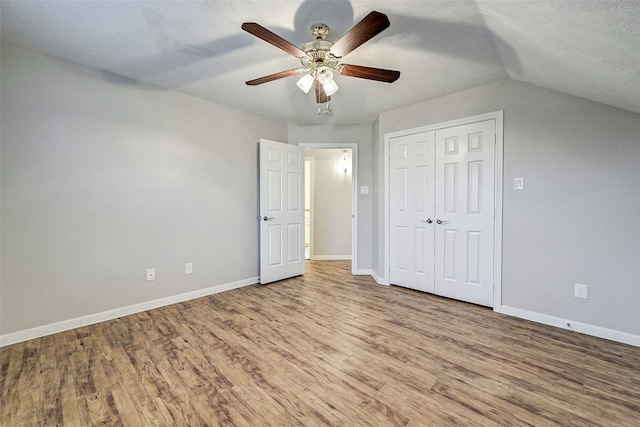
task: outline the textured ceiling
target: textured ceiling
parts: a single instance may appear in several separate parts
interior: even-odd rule
[[[527,82],[640,113],[640,1],[393,1],[334,0],[278,1],[255,0],[251,1],[1,1],[2,39],[105,71],[105,77],[121,84],[150,83],[287,123],[370,123],[380,112],[507,78]],[[386,13],[392,26],[345,57],[345,63],[401,70],[401,79],[391,84],[340,76],[335,77],[341,90],[331,97],[332,116],[318,116],[314,93],[306,95],[297,88],[295,76],[253,87],[245,85],[244,81],[300,66],[296,58],[239,29],[243,22],[256,22],[298,46],[310,39],[309,26],[322,21],[332,29],[328,39],[334,41],[372,10]],[[109,72],[129,78],[116,78]]]

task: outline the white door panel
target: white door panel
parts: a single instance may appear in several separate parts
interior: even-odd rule
[[[261,139],[260,146],[260,283],[264,284],[294,276],[304,274],[304,168],[303,149],[297,146]]]
[[[434,132],[397,137],[392,140],[390,146],[391,211],[390,216],[391,238],[391,265],[390,278],[391,282],[415,289],[430,292],[434,291],[434,282],[433,259],[434,254],[433,213],[434,158],[433,154],[435,137]]]
[[[495,120],[486,121],[453,127],[436,131],[435,170],[435,245],[437,249],[435,256],[435,294],[488,306],[493,306],[494,165],[495,137]]]

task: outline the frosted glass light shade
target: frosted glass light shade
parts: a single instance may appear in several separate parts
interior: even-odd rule
[[[306,74],[306,75],[299,79],[297,83],[296,82],[297,85],[305,94],[309,92],[312,86],[314,81],[314,77],[310,74]]]
[[[331,80],[321,83],[323,84],[323,88],[327,96],[330,96],[337,92],[339,88],[335,81],[331,79]]]

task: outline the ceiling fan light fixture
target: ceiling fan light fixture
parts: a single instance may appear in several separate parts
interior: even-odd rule
[[[324,91],[328,97],[329,96],[330,96],[337,92],[339,89],[338,85],[337,85],[333,79],[330,80],[325,82],[321,82],[323,86]]]
[[[310,73],[305,75],[296,82],[297,86],[306,94],[308,93],[313,85],[314,79],[314,77]]]
[[[324,85],[325,84],[330,81],[333,81],[333,74],[331,70],[327,67],[323,66],[324,67],[320,67],[317,71],[317,77],[318,81]]]
[[[312,40],[305,43],[299,48],[266,28],[254,22],[244,22],[240,28],[295,57],[300,61],[302,68],[288,70],[247,81],[247,85],[253,86],[287,77],[292,75],[306,73],[297,81],[297,85],[306,95],[314,85],[317,104],[328,101],[331,95],[340,90],[334,79],[334,71],[343,76],[353,77],[390,83],[396,81],[400,75],[399,71],[389,70],[364,66],[340,64],[342,58],[390,26],[389,18],[382,12],[372,11],[351,28],[335,42],[326,39],[330,29],[324,24],[314,24],[311,28]],[[319,109],[319,114],[331,114],[328,105],[326,110]]]

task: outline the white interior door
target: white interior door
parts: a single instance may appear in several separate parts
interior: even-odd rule
[[[305,265],[304,254],[304,156],[303,149],[297,146],[261,139],[260,145],[260,283],[264,284],[303,274]]]
[[[390,227],[390,248],[391,252],[390,279],[392,283],[427,292],[434,293],[434,206],[433,199],[434,177],[434,154],[435,132],[431,131],[397,137],[390,140],[390,178],[391,194]]]
[[[390,162],[390,283],[434,293],[443,296],[487,306],[493,306],[494,267],[495,159],[495,119],[393,137],[389,144]]]
[[[488,120],[436,131],[435,224],[435,244],[437,249],[435,257],[435,286],[436,294],[487,306],[493,306],[493,260],[494,238],[494,176],[495,120]]]

